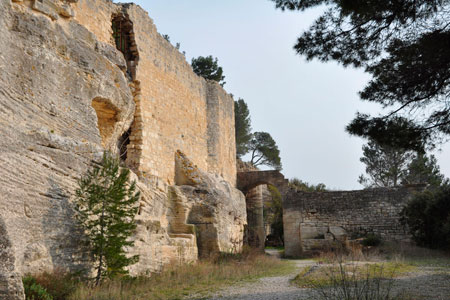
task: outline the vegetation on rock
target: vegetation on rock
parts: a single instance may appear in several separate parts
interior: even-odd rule
[[[298,190],[308,192],[316,192],[327,191],[326,185],[322,183],[320,183],[316,185],[305,182],[297,178],[293,178],[289,180],[289,186]]]
[[[218,64],[218,59],[211,56],[204,57],[200,56],[197,58],[193,58],[191,64],[194,72],[198,75],[208,80],[212,80],[218,82],[222,86],[224,86],[226,82],[224,81],[225,77],[223,74],[223,69]]]

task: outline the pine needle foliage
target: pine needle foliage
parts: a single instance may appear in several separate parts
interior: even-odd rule
[[[225,77],[223,74],[223,68],[218,65],[218,59],[210,55],[206,57],[200,56],[197,58],[193,58],[191,64],[193,70],[197,75],[202,77],[208,80],[212,80],[217,82],[223,87],[226,82],[224,81]]]
[[[236,149],[237,157],[240,158],[249,152],[249,144],[252,138],[252,132],[250,114],[247,103],[241,98],[239,100],[234,102],[235,106],[235,129]]]
[[[119,160],[105,151],[101,165],[93,167],[79,181],[79,187],[76,191],[76,217],[88,238],[90,250],[96,264],[95,269],[96,273],[95,282],[96,286],[104,278],[112,278],[118,275],[125,275],[129,272],[124,268],[137,262],[139,258],[138,256],[127,257],[125,248],[133,246],[134,242],[129,240],[136,227],[134,219],[138,209],[137,204],[141,195],[136,189],[135,181],[129,183],[129,169],[120,168]]]

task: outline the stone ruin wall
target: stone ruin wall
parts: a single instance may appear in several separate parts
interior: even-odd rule
[[[78,241],[83,235],[76,227],[73,217],[72,202],[78,178],[100,158],[105,148],[118,152],[117,145],[122,135],[131,127],[126,164],[130,166],[142,195],[134,239],[135,246],[129,253],[141,255],[139,263],[129,268],[132,274],[157,271],[170,262],[188,262],[212,253],[239,251],[243,241],[243,229],[246,222],[245,197],[235,187],[236,179],[233,100],[218,84],[208,82],[194,74],[182,54],[161,37],[145,11],[134,5],[116,5],[107,0],[53,0],[13,1],[0,1],[0,34],[5,42],[0,44],[0,177],[0,231],[5,232],[0,249],[0,279],[0,295],[7,293],[11,299],[22,299],[19,276],[28,273],[37,273],[59,268],[75,271],[87,265],[89,258],[85,256]],[[134,43],[139,59],[129,76],[130,64],[115,47],[112,37],[111,21],[114,15],[125,15],[133,23]]]
[[[401,187],[392,189],[381,188],[353,191],[309,192],[304,192],[291,189],[283,199],[283,217],[286,254],[290,256],[296,256],[312,251],[325,249],[334,240],[346,240],[352,236],[363,236],[368,233],[378,234],[383,240],[409,241],[410,237],[405,227],[401,224],[399,215],[404,206],[411,198],[414,192],[421,190],[421,187]]]
[[[201,169],[220,176],[234,185],[236,181],[236,168],[234,128],[234,100],[216,82],[208,82],[194,74],[184,55],[160,35],[146,11],[135,5],[124,5],[123,8],[113,4],[106,0],[98,1],[80,0],[75,7],[75,19],[95,34],[100,41],[113,45],[111,21],[113,15],[125,14],[133,24],[133,33],[139,58],[137,62],[135,81],[139,84],[140,90],[137,102],[136,131],[143,131],[134,141],[138,156],[130,163],[136,165],[140,173],[162,179],[169,184],[174,184],[175,166],[174,154],[178,149],[183,152]]]

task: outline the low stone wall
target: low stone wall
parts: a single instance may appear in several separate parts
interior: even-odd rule
[[[343,240],[356,236],[362,236],[368,233],[378,234],[384,240],[408,241],[410,238],[405,227],[401,224],[399,215],[406,203],[410,200],[414,193],[424,189],[420,186],[413,187],[381,188],[353,191],[317,192],[306,192],[290,190],[283,199],[283,217],[286,254],[290,256],[298,256],[305,252],[317,250],[329,244],[325,241]]]

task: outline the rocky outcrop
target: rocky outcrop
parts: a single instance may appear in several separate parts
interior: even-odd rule
[[[86,258],[81,254],[76,238],[80,235],[75,230],[70,201],[78,179],[90,166],[92,160],[100,157],[105,147],[115,150],[114,140],[131,124],[135,107],[127,79],[122,70],[102,53],[99,40],[83,26],[75,22],[54,22],[45,15],[9,1],[0,1],[0,34],[4,42],[0,43],[0,132],[0,217],[4,220],[8,234],[11,239],[11,248],[15,258],[16,271],[20,274],[50,270],[55,266],[62,266],[73,271],[81,267]],[[102,121],[109,121],[111,126],[102,132]]]
[[[232,187],[231,184],[217,176],[212,176],[200,170],[189,161],[183,153],[177,152],[176,164],[177,184],[181,185],[174,188],[174,195],[181,195],[186,198],[184,206],[185,211],[181,215],[185,223],[194,225],[197,238],[198,249],[200,257],[207,257],[212,255],[216,255],[220,252],[233,253],[237,253],[241,251],[243,244],[243,238],[244,226],[247,222],[245,197],[240,191]],[[190,227],[185,229],[192,230]]]
[[[227,125],[233,123],[231,99],[224,91],[219,91],[217,99],[207,103],[216,110],[214,123],[221,132],[227,126],[227,132],[214,134],[214,126],[209,128],[207,119],[206,82],[194,74],[182,56],[160,36],[144,11],[135,5],[120,6],[106,0],[54,0],[32,1],[0,1],[0,71],[0,211],[0,299],[19,299],[23,297],[21,278],[24,274],[51,271],[55,268],[76,271],[89,267],[89,256],[80,245],[84,234],[77,229],[73,215],[73,198],[78,180],[106,150],[129,157],[123,161],[136,172],[132,174],[142,195],[136,220],[138,225],[134,236],[135,246],[128,252],[141,255],[138,263],[130,267],[131,274],[145,274],[158,271],[169,262],[186,263],[222,251],[231,252],[241,250],[243,227],[246,221],[245,202],[242,194],[234,188],[234,163],[233,144],[225,150],[229,136],[234,136],[234,129]],[[133,60],[125,59],[124,54],[113,46],[111,19],[114,15],[134,24],[127,23],[130,35],[137,35],[131,43]],[[186,149],[203,168],[198,168],[181,153],[174,156],[174,149]],[[207,148],[208,135],[214,136],[214,144],[221,154],[216,157]],[[163,56],[157,47],[165,48],[171,55]],[[196,102],[195,109],[186,109],[186,105]],[[144,49],[139,61],[136,48]],[[147,39],[152,39],[151,47],[144,47]],[[225,169],[233,161],[232,172]],[[93,19],[105,21],[97,24]],[[188,93],[199,93],[195,97]]]

